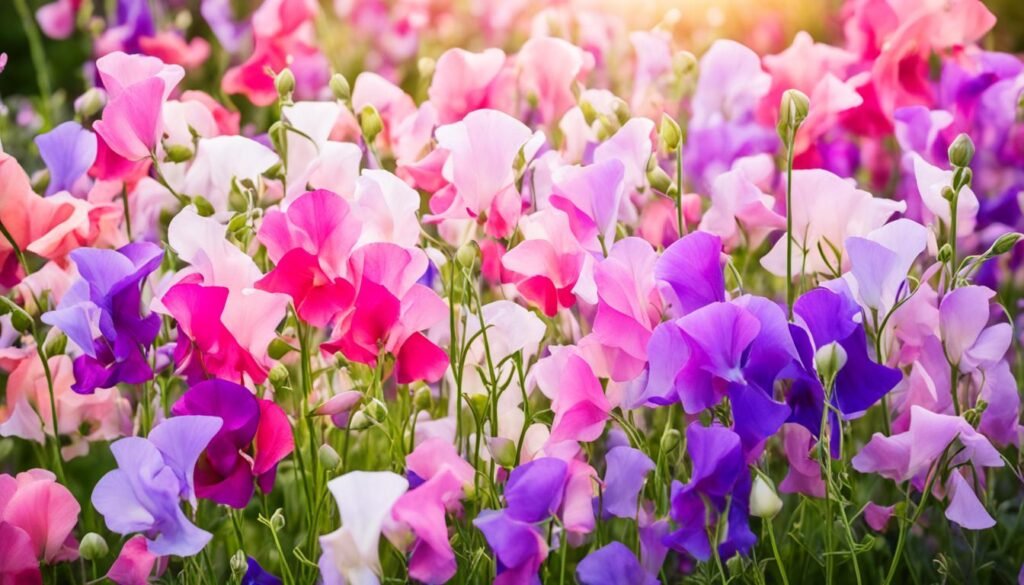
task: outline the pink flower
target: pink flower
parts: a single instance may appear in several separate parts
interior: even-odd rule
[[[429,261],[423,251],[417,248],[408,249],[389,243],[375,243],[358,248],[350,258],[349,273],[355,286],[354,304],[338,318],[330,340],[320,346],[323,352],[341,351],[347,359],[368,364],[376,364],[382,353],[391,353],[395,358],[396,380],[402,384],[418,380],[437,381],[448,367],[448,358],[444,351],[421,332],[440,322],[448,316],[448,307],[433,290],[416,282],[427,270]]]
[[[491,108],[505,110],[497,105],[509,89],[504,82],[508,76],[502,74],[506,66],[506,57],[504,52],[496,48],[490,48],[478,54],[459,48],[450,48],[437,59],[434,74],[427,94],[436,108],[439,121],[443,124],[449,124],[457,122],[473,111]]]
[[[36,18],[41,30],[49,37],[55,39],[66,39],[74,32],[77,13],[81,4],[81,0],[56,0],[40,7],[36,13]]]
[[[624,180],[625,168],[622,162],[616,159],[608,159],[586,166],[566,166],[556,169],[552,175],[552,192],[548,200],[551,205],[563,211],[569,217],[570,225],[577,239],[591,250],[600,251],[602,246],[599,240],[607,246],[613,242],[619,211],[624,195]]]
[[[526,42],[515,57],[520,89],[531,100],[535,100],[541,123],[550,124],[558,121],[567,110],[577,103],[572,90],[572,83],[585,72],[585,55],[581,49],[562,39],[551,37],[534,37]]]
[[[557,443],[565,441],[595,441],[601,434],[612,407],[590,365],[570,345],[537,362],[534,372],[538,386],[552,401],[551,409],[555,413],[549,443]]]
[[[146,538],[141,535],[136,535],[125,542],[117,558],[107,573],[106,577],[118,585],[148,585],[150,576],[159,558],[149,551]]]
[[[943,297],[939,311],[939,322],[941,335],[947,358],[951,363],[959,367],[961,372],[983,369],[996,363],[1004,357],[1011,344],[1013,332],[1010,324],[1004,322],[989,326],[989,301],[995,296],[995,292],[983,286],[966,286],[954,290]]]
[[[731,250],[741,246],[756,249],[770,233],[785,227],[785,217],[774,211],[775,197],[761,190],[763,185],[770,185],[775,175],[774,163],[769,155],[758,155],[737,160],[731,169],[717,176],[712,182],[711,205],[702,218],[699,229],[720,236],[726,248]]]
[[[102,118],[94,124],[94,128],[110,149],[128,161],[138,161],[148,158],[155,152],[163,127],[161,110],[170,93],[184,75],[184,70],[178,65],[166,65],[158,58],[114,52],[98,59],[96,65],[110,100],[103,111]]]
[[[537,306],[548,316],[554,316],[560,308],[570,307],[576,303],[575,292],[577,285],[589,288],[586,277],[580,285],[586,267],[592,265],[592,260],[573,235],[567,215],[555,209],[547,209],[533,213],[522,220],[519,229],[525,239],[502,256],[502,266],[507,270],[506,279],[515,283],[518,291],[526,300]]]
[[[72,533],[78,519],[80,506],[68,489],[57,483],[55,476],[50,472],[39,468],[18,474],[16,478],[6,474],[0,476],[0,526],[10,526],[7,530],[13,534],[20,533],[27,535],[31,546],[31,557],[46,563],[78,559],[78,545]]]
[[[349,204],[339,196],[326,190],[318,190],[301,195],[283,212],[274,208],[268,212],[259,231],[259,239],[267,247],[268,255],[277,266],[255,284],[257,288],[271,292],[284,293],[290,296],[300,318],[318,327],[324,327],[340,312],[348,308],[354,298],[355,290],[353,284],[347,279],[349,255],[360,234],[360,222],[351,212]]]
[[[194,68],[200,66],[208,58],[210,51],[209,43],[201,37],[195,37],[188,43],[179,33],[165,31],[157,33],[154,37],[143,37],[139,39],[139,44],[142,51],[161,60],[166,63],[178,65],[188,68]]]

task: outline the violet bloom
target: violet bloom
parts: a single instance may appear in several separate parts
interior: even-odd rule
[[[45,194],[48,196],[61,191],[70,191],[74,185],[89,169],[95,161],[97,153],[97,139],[94,133],[84,129],[76,122],[70,121],[61,124],[49,132],[40,135],[34,138],[41,157],[46,164],[50,177]]]
[[[142,315],[141,290],[145,279],[161,262],[164,253],[157,245],[146,242],[130,243],[118,250],[83,248],[72,251],[70,256],[77,266],[80,278],[63,297],[57,308],[44,314],[42,320],[64,332],[84,353],[74,360],[75,383],[72,387],[76,393],[90,394],[99,388],[108,388],[122,382],[136,385],[152,378],[153,373],[146,358],[147,350],[156,337],[160,326],[160,317],[154,314]]]
[[[473,523],[482,533],[495,554],[498,562],[496,585],[508,585],[539,582],[536,574],[547,555],[547,544],[536,524],[546,520],[556,513],[562,503],[569,467],[565,462],[555,458],[539,458],[513,470],[505,489],[505,498],[509,506],[503,510],[482,510]]]
[[[271,400],[259,399],[243,386],[224,380],[212,379],[194,385],[173,405],[172,412],[176,415],[203,415],[217,417],[224,422],[198,462],[195,471],[196,493],[198,497],[240,509],[244,508],[252,498],[255,482],[265,494],[270,492],[275,481],[277,464],[294,450],[294,440],[287,416],[281,408]]]
[[[193,483],[193,472],[199,457],[221,427],[222,421],[216,417],[198,416],[184,416],[167,419],[152,430],[148,438],[130,437],[114,442],[110,447],[118,467],[101,478],[92,494],[93,507],[104,517],[109,530],[124,535],[141,532],[147,537],[149,551],[158,556],[174,555],[189,556],[196,554],[208,543],[212,535],[192,524],[180,508],[181,499],[189,501],[194,509],[197,503]]]
[[[638,496],[643,487],[647,474],[655,468],[654,462],[641,451],[627,446],[620,446],[609,450],[606,456],[607,467],[604,478],[605,484],[602,496],[604,513],[623,518],[636,518],[638,514]]]
[[[654,577],[648,574],[630,549],[620,542],[614,541],[591,553],[577,565],[576,574],[578,582],[582,585],[656,585],[660,582]]]
[[[255,559],[251,557],[247,557],[247,569],[241,580],[241,585],[282,585],[282,581],[277,577],[264,570]]]
[[[718,552],[721,558],[729,558],[738,552],[744,554],[757,540],[749,528],[748,513],[751,478],[747,468],[739,435],[723,426],[705,427],[692,423],[686,430],[687,451],[693,462],[693,471],[689,482],[684,485],[673,482],[671,501],[671,516],[680,528],[665,537],[665,543],[677,551],[683,551],[701,561],[707,561],[712,555],[709,533],[719,532]]]

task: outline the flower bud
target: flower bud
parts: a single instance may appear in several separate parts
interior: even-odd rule
[[[848,357],[844,348],[836,342],[832,342],[819,348],[815,353],[814,357],[816,370],[821,378],[825,380],[833,380],[840,370],[846,365]]]
[[[106,102],[106,94],[103,90],[96,88],[91,88],[86,91],[74,101],[74,108],[76,113],[82,118],[89,118],[98,113],[104,106]]]
[[[0,296],[0,315],[10,314],[12,326],[20,333],[26,333],[32,329],[33,325],[33,319],[27,312],[12,301],[6,297]]]
[[[509,469],[515,467],[516,446],[513,440],[503,437],[497,436],[488,438],[487,445],[488,449],[493,459],[501,466]]]
[[[422,384],[415,391],[413,395],[413,405],[416,412],[429,410],[433,403],[433,397],[432,392],[429,386]]]
[[[612,110],[616,117],[620,125],[623,125],[630,120],[630,113],[628,104],[620,98],[615,98],[612,103]]]
[[[278,95],[282,100],[286,100],[290,99],[291,94],[294,90],[295,86],[295,78],[293,73],[287,68],[280,71],[275,78],[274,83]]]
[[[192,159],[194,153],[188,147],[180,144],[165,145],[165,162],[182,163]]]
[[[771,485],[759,475],[755,477],[751,490],[749,507],[751,515],[762,518],[769,519],[774,518],[783,507],[783,503]]]
[[[488,398],[486,394],[474,394],[467,397],[467,401],[474,412],[478,414],[485,413],[487,408]]]
[[[945,243],[939,250],[937,256],[938,262],[945,263],[950,261],[952,254],[952,249],[949,243]]]
[[[198,214],[202,217],[209,217],[215,214],[215,210],[211,203],[204,197],[200,195],[192,196],[191,202],[196,208]]]
[[[651,187],[655,190],[670,196],[674,196],[677,192],[677,187],[674,182],[662,168],[656,166],[647,172],[647,178]]]
[[[354,413],[349,420],[347,426],[350,429],[354,431],[360,431],[369,428],[373,423],[367,415],[361,410]]]
[[[682,78],[690,76],[696,73],[698,66],[698,61],[694,54],[688,51],[678,51],[673,57],[673,69],[678,77]]]
[[[56,356],[64,354],[66,349],[68,339],[66,335],[58,331],[56,335],[52,335],[52,339],[49,340],[44,347],[44,352],[46,356]],[[51,332],[57,330],[52,328]]]
[[[809,109],[809,98],[803,93],[798,90],[791,89],[784,92],[781,99],[777,130],[784,143],[789,140],[790,133],[794,133],[800,126],[807,116]]]
[[[584,120],[588,126],[592,125],[597,119],[598,115],[592,104],[589,101],[583,100],[579,102],[579,107],[581,112],[584,117]]]
[[[230,558],[229,564],[232,574],[238,576],[242,575],[248,570],[248,562],[245,554],[243,550],[239,549]]]
[[[383,129],[383,122],[377,110],[374,106],[367,104],[361,110],[359,116],[360,129],[367,143],[372,143]]]
[[[275,360],[279,360],[293,350],[289,344],[280,338],[274,338],[268,346],[268,356]]]
[[[271,527],[275,532],[281,531],[286,525],[286,519],[282,509],[278,507],[275,511],[271,517],[270,521]]]
[[[975,148],[973,142],[967,134],[961,132],[951,144],[948,149],[948,156],[950,164],[956,167],[965,167],[969,166],[975,153]]]
[[[682,436],[679,430],[672,428],[664,432],[660,440],[660,451],[663,453],[668,453],[676,449],[681,444]]]
[[[90,532],[83,536],[79,546],[79,555],[86,560],[95,561],[103,558],[109,553],[109,548],[104,538],[100,535],[94,532]]]
[[[351,90],[350,85],[345,76],[339,73],[335,73],[330,79],[329,84],[330,89],[335,98],[336,99],[343,102],[349,102],[351,95]]]
[[[659,137],[662,147],[669,152],[674,152],[679,148],[682,138],[682,134],[680,126],[672,117],[663,112],[659,129]]]
[[[273,386],[276,388],[287,384],[289,380],[289,373],[286,367],[280,363],[276,363],[270,370],[268,374],[268,378]]]
[[[385,404],[377,398],[373,398],[362,410],[374,421],[380,422],[385,420],[388,415],[388,410]]]
[[[318,450],[318,458],[321,464],[325,469],[332,470],[337,468],[341,461],[340,455],[337,452],[330,444],[322,444]]]
[[[468,269],[474,267],[478,252],[478,245],[474,242],[470,241],[460,246],[456,254],[456,260],[461,266]]]
[[[1011,232],[1000,236],[992,246],[990,250],[990,255],[995,256],[1004,254],[1010,252],[1021,239],[1024,238],[1024,234],[1016,232]]]
[[[955,196],[955,192],[951,186],[943,186],[940,192],[941,197],[948,202],[951,202]]]

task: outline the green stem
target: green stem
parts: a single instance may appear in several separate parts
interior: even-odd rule
[[[14,4],[21,20],[21,25],[29,44],[31,58],[35,72],[38,88],[41,100],[41,113],[44,119],[44,128],[48,128],[53,120],[51,108],[52,90],[48,66],[41,36],[35,20],[26,0],[14,0]]]
[[[794,293],[792,268],[793,240],[792,185],[792,175],[794,155],[793,143],[795,138],[795,129],[790,129],[786,141],[787,157],[786,214],[786,248],[787,252],[786,269],[786,295],[789,321],[793,321],[793,308],[795,297]]]
[[[941,473],[945,465],[946,456],[948,449],[948,444],[930,475],[924,489],[921,499],[918,503],[914,513],[909,522],[903,518],[900,524],[900,531],[898,537],[896,549],[888,572],[883,585],[889,585],[894,577],[901,558],[905,544],[907,529],[916,523],[923,511],[932,490],[933,485],[937,476]],[[906,501],[907,507],[909,507],[910,497],[910,487],[908,483]]]
[[[121,196],[127,236],[130,242],[132,238],[132,232],[130,212],[126,185],[122,186]]]
[[[676,154],[676,185],[677,189],[676,196],[676,200],[677,222],[680,238],[688,233],[684,219],[684,215],[682,207],[683,186],[682,179],[682,144],[677,145]]]
[[[773,521],[769,517],[762,520],[766,525],[772,550],[782,581],[783,585],[789,585],[789,581],[778,547],[773,527]]]
[[[43,367],[48,389],[50,406],[53,441],[52,440],[55,471],[61,484],[67,485],[66,477],[64,471],[62,457],[60,451],[60,443],[58,425],[58,417],[55,399],[55,394],[52,373],[45,353],[37,334],[36,339],[36,351]]]

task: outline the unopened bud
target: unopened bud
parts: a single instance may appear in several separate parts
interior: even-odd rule
[[[583,100],[579,102],[579,107],[585,121],[588,126],[592,125],[597,119],[598,115],[592,104],[589,101]]]
[[[367,415],[361,410],[353,414],[349,420],[347,426],[350,429],[354,431],[360,431],[369,428],[373,423]]]
[[[89,118],[98,113],[104,106],[106,102],[106,92],[97,88],[90,88],[75,100],[74,107],[77,114],[82,118]]]
[[[20,333],[26,333],[32,329],[33,325],[33,319],[27,312],[12,301],[6,297],[0,296],[0,315],[10,314],[12,326]]]
[[[367,104],[361,110],[359,116],[360,129],[367,143],[372,143],[383,129],[383,122],[377,110],[374,106]]]
[[[268,346],[268,356],[275,360],[279,360],[293,349],[287,342],[279,338],[274,338]],[[285,375],[287,375],[287,370],[285,370]]]
[[[1010,252],[1021,239],[1024,238],[1024,234],[1013,232],[1001,235],[991,247],[990,255],[995,256]]]
[[[674,196],[677,192],[677,188],[674,182],[662,168],[656,166],[647,172],[647,178],[651,187],[655,190],[670,196]]]
[[[275,388],[287,384],[289,380],[289,373],[286,367],[282,363],[277,363],[269,370],[268,377],[271,383]]]
[[[378,399],[374,398],[362,410],[374,421],[380,422],[385,420],[388,415],[388,410],[385,404]]]
[[[486,412],[488,398],[486,394],[474,394],[467,397],[467,402],[474,412],[478,414]]]
[[[165,161],[175,163],[181,163],[192,159],[193,155],[193,151],[186,146],[179,144],[165,145]]]
[[[832,342],[821,347],[816,351],[814,357],[816,370],[821,378],[825,380],[834,380],[835,377],[846,364],[848,358],[846,350],[836,342]]]
[[[286,519],[282,509],[278,507],[275,511],[271,517],[270,521],[271,527],[275,532],[281,531],[286,525]]]
[[[318,458],[321,464],[325,469],[332,470],[337,468],[341,462],[341,458],[335,449],[330,444],[322,444],[318,450]]]
[[[806,118],[809,110],[809,98],[803,93],[798,90],[791,89],[784,92],[781,99],[777,131],[784,142],[790,141],[790,135],[796,131],[801,125]]]
[[[612,110],[620,124],[624,125],[630,118],[630,113],[628,104],[620,98],[616,98],[612,104]]]
[[[663,453],[668,453],[676,449],[681,443],[682,437],[679,430],[673,428],[665,431],[662,436],[660,442],[660,451]]]
[[[975,153],[975,148],[973,142],[967,134],[961,132],[951,144],[948,149],[948,156],[950,164],[956,167],[965,167],[969,166]]]
[[[949,262],[952,256],[952,250],[951,245],[947,243],[942,246],[939,250],[937,256],[938,261],[942,263]]]
[[[290,99],[291,94],[294,90],[295,86],[295,78],[293,73],[287,67],[278,73],[274,81],[275,88],[279,96],[282,100],[286,100]]]
[[[783,503],[777,494],[774,488],[759,475],[754,480],[751,490],[750,499],[750,513],[754,516],[767,519],[774,518],[783,507]]]
[[[104,538],[100,535],[91,531],[83,537],[79,545],[79,553],[82,558],[86,560],[93,561],[104,558],[109,553],[109,548]]]
[[[659,129],[659,137],[661,144],[666,151],[670,152],[674,152],[679,148],[682,138],[682,134],[680,126],[672,117],[663,112]]]
[[[507,468],[511,468],[515,467],[516,446],[513,440],[504,437],[497,436],[488,438],[487,446],[492,458],[501,466]]]
[[[44,347],[44,352],[46,356],[55,356],[64,354],[66,349],[68,339],[66,335],[60,332],[57,332]]]
[[[429,410],[432,406],[433,402],[433,397],[432,392],[429,386],[424,384],[415,390],[413,397],[413,405],[416,412]]]
[[[955,196],[955,192],[951,186],[943,186],[940,192],[941,197],[948,202],[951,202]]]
[[[468,269],[473,267],[476,261],[478,253],[478,245],[474,242],[466,242],[468,243],[461,245],[456,254],[456,260],[461,266]]]
[[[698,65],[698,60],[690,51],[679,51],[673,57],[673,69],[680,78],[690,76],[697,72]]]
[[[230,558],[229,564],[232,574],[237,576],[242,575],[248,570],[248,562],[245,554],[243,550],[239,549]]]
[[[209,217],[215,214],[215,210],[212,204],[204,197],[200,195],[192,196],[191,202],[196,208],[198,214],[202,217]]]
[[[347,102],[350,100],[351,94],[351,90],[350,85],[345,76],[339,73],[335,73],[330,79],[329,84],[330,89],[335,98],[340,101]]]

